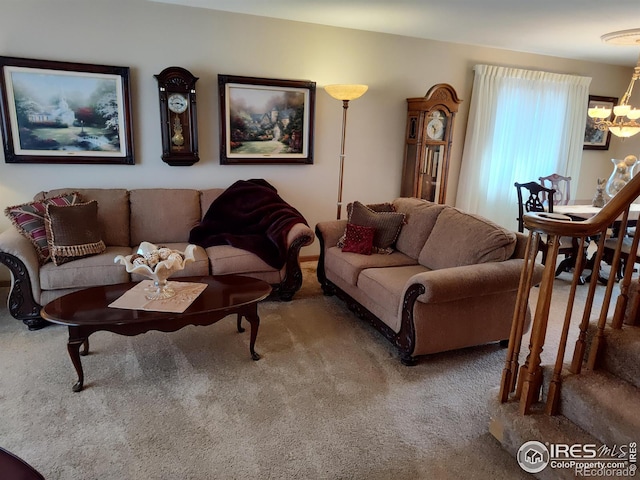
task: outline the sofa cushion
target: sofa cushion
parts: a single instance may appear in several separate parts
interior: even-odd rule
[[[47,263],[40,268],[40,282],[42,290],[50,290],[74,288],[87,288],[93,286],[107,285],[128,282],[130,278],[126,270],[122,265],[113,262],[116,255],[129,255],[131,251],[130,247],[108,247],[103,253],[68,262],[56,267],[52,262]]]
[[[350,252],[367,255],[371,255],[373,246],[373,241],[375,233],[375,228],[362,226],[348,223],[346,227],[343,252]]]
[[[30,240],[37,252],[40,262],[43,263],[50,259],[50,254],[45,225],[46,204],[63,205],[70,205],[78,202],[80,198],[77,192],[65,194],[48,198],[43,196],[36,199],[32,202],[5,208],[5,214],[20,233]]]
[[[373,244],[381,253],[390,253],[404,222],[405,214],[396,212],[377,212],[369,208],[360,202],[357,201],[353,203],[351,215],[349,217],[349,222],[358,225],[375,228]]]
[[[396,251],[388,255],[374,255],[366,256],[348,252],[344,252],[338,247],[331,247],[325,251],[325,267],[326,271],[331,271],[342,279],[347,283],[355,286],[362,270],[374,267],[386,267],[412,265],[417,264],[416,260]]]
[[[127,189],[93,188],[83,188],[73,189],[65,188],[48,191],[44,194],[39,194],[36,197],[48,198],[52,196],[58,195],[72,191],[76,191],[80,194],[82,201],[87,202],[92,200],[96,200],[98,204],[98,219],[101,229],[101,237],[107,246],[130,246],[129,224],[130,220],[129,197],[129,193]]]
[[[257,272],[270,272],[277,271],[256,255],[245,250],[229,245],[219,245],[206,248],[206,252],[211,264],[212,275],[239,274]]]
[[[214,188],[200,191],[200,197],[201,221],[208,210],[212,202],[226,190],[223,188]]]
[[[514,251],[516,243],[516,237],[515,233],[505,229],[485,218],[480,216],[463,212],[453,207],[447,207],[440,214],[431,233],[426,241],[418,259],[419,263],[432,270],[489,262],[497,262],[504,261],[510,258]]]
[[[201,218],[200,205],[200,191],[191,189],[139,189],[130,191],[131,224],[130,228],[132,246],[136,246],[145,240],[157,245],[172,242],[187,242],[190,230],[199,223]]]
[[[362,271],[358,278],[357,283],[358,288],[364,292],[370,300],[379,307],[375,309],[378,313],[383,312],[379,318],[397,333],[400,329],[401,318],[399,313],[404,291],[407,281],[415,275],[421,273],[428,271],[428,269],[421,265],[403,266],[379,268],[369,268]]]
[[[431,202],[414,198],[399,198],[394,201],[394,205],[397,211],[405,214],[405,222],[399,234],[396,244],[396,249],[412,258],[417,259],[427,239],[431,233],[439,215],[444,209],[446,205]]]
[[[56,266],[74,260],[103,252],[106,248],[101,236],[101,229],[97,217],[97,202],[94,200],[86,203],[78,203],[71,205],[59,206],[52,204],[46,205],[45,225],[50,256]]]

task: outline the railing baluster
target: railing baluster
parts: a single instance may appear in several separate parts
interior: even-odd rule
[[[609,276],[598,320],[596,333],[592,341],[587,362],[587,368],[592,370],[597,368],[601,350],[604,346],[604,342],[606,341],[604,332],[606,327],[607,318],[613,290],[615,282],[615,272],[617,267],[616,258],[619,262],[620,254],[620,249],[619,245],[614,254],[614,260],[612,264],[611,274]],[[600,262],[603,256],[606,231],[605,229],[600,238],[598,244],[598,250],[591,281],[597,283],[597,277],[600,270]],[[626,221],[627,211],[622,222],[626,225]],[[592,278],[596,274],[596,280]]]
[[[507,358],[502,377],[500,395],[500,401],[504,403],[508,400],[508,396],[515,388],[519,365],[518,361],[521,348],[522,337],[528,308],[528,304],[534,270],[535,260],[539,250],[540,234],[536,232],[531,232],[527,240],[526,251],[523,268],[520,279],[509,342],[507,354]]]
[[[545,413],[551,415],[555,415],[558,409],[561,379],[570,325],[572,317],[576,291],[582,270],[584,259],[585,237],[581,237],[578,250],[579,254],[574,268],[574,273],[570,289],[561,336],[559,344],[552,378],[550,382]]]
[[[636,256],[635,252],[637,252],[640,238],[640,232],[637,232],[633,237],[623,277],[620,282],[620,294],[617,299],[616,306],[611,326],[615,329],[620,329],[622,326],[626,309],[628,302],[629,289],[634,268]],[[619,253],[625,236],[621,234],[617,246],[616,253]],[[617,272],[617,263],[615,269]],[[612,265],[612,272],[614,269]]]
[[[541,282],[531,334],[530,353],[525,363],[526,367],[523,371],[524,375],[519,379],[516,394],[520,399],[520,406],[519,410],[522,415],[527,414],[532,404],[537,401],[542,383],[541,355],[545,340],[548,318],[555,275],[556,263],[559,247],[559,235],[549,235],[548,238],[546,262]]]

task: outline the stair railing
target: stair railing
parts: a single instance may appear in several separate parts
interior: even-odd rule
[[[561,334],[550,381],[544,410],[547,415],[557,415],[564,362],[570,326],[574,311],[577,288],[588,288],[569,371],[574,374],[580,374],[583,368],[597,370],[604,343],[609,309],[617,280],[615,276],[621,261],[621,249],[628,222],[630,205],[640,194],[640,175],[634,178],[593,217],[580,221],[571,221],[562,216],[538,212],[525,214],[524,223],[529,232],[525,259],[516,301],[505,366],[503,370],[500,388],[500,402],[518,401],[520,415],[530,414],[533,405],[540,401],[543,382],[541,355],[544,348],[554,285],[556,265],[561,237],[571,237],[577,241],[577,257],[567,302]],[[618,221],[620,234],[613,254],[607,261],[611,267],[597,321],[597,328],[587,355],[587,332],[592,316],[595,293],[598,286],[600,267],[605,254],[605,241],[612,225]],[[519,365],[520,353],[529,306],[529,295],[532,286],[534,267],[542,236],[546,237],[547,255],[532,322],[528,353],[523,365]],[[635,255],[630,254],[622,278],[619,283],[619,293],[610,327],[621,329],[629,298],[629,291],[634,267]],[[592,275],[588,285],[581,285],[587,240],[597,239],[597,250],[590,259]],[[640,236],[640,231],[633,238],[630,252],[636,252]]]

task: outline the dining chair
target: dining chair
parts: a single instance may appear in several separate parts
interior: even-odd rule
[[[555,194],[553,198],[554,205],[568,205],[570,198],[570,189],[571,177],[564,176],[554,173],[545,177],[539,177],[539,181],[542,186],[555,190]],[[546,195],[543,195],[543,201],[548,201]]]
[[[524,223],[523,218],[525,213],[530,212],[546,212],[553,213],[553,206],[557,204],[555,197],[556,190],[552,188],[548,188],[539,183],[533,181],[525,183],[513,183],[517,190],[518,204],[518,232],[524,232]],[[575,257],[577,244],[569,237],[561,237],[558,254],[564,256],[566,261],[563,260],[557,267],[555,274],[557,276],[564,271],[569,271],[575,263]],[[545,264],[547,255],[548,245],[546,238],[540,238],[540,250],[542,254],[541,264]],[[546,200],[547,206],[544,205]]]
[[[545,187],[538,183],[532,181],[525,183],[513,183],[517,190],[518,206],[518,232],[524,232],[524,223],[523,221],[524,213],[531,212],[546,212],[553,213],[555,190]],[[546,209],[544,205],[544,201],[549,198],[552,200]],[[526,201],[523,193],[526,189]]]

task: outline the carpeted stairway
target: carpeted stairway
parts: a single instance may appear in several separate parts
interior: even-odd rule
[[[518,404],[514,402],[501,404],[497,401],[499,388],[495,388],[490,396],[491,432],[515,458],[521,445],[530,440],[555,444],[586,444],[605,445],[613,449],[622,447],[626,450],[629,445],[640,440],[640,417],[638,413],[640,406],[640,327],[625,325],[621,331],[607,328],[604,355],[599,368],[593,371],[583,370],[580,375],[573,375],[566,371],[563,377],[559,416],[550,417],[542,413],[548,381],[552,374],[550,366],[545,365],[544,374],[543,398],[532,414],[523,417],[517,413]],[[570,468],[547,468],[534,475],[541,479],[576,479],[576,472]],[[589,345],[595,333],[595,327],[591,325],[587,338]],[[604,475],[593,478],[623,478],[619,476]],[[569,342],[569,356],[573,351],[573,342]],[[569,358],[565,355],[565,366]],[[556,310],[555,315],[562,313]]]

